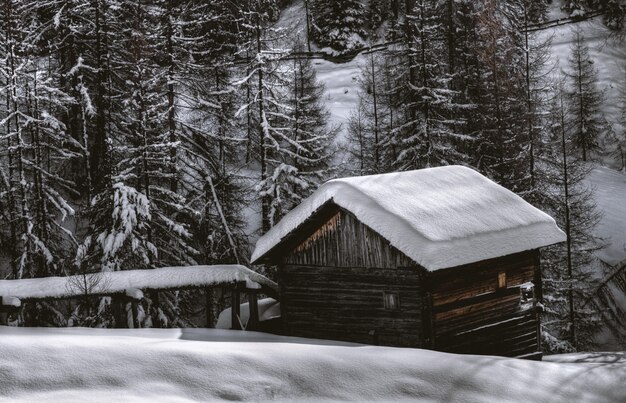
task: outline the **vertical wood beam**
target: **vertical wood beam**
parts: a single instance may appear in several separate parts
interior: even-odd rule
[[[247,330],[258,330],[259,326],[259,317],[258,300],[258,296],[256,291],[248,291],[249,309],[249,318],[248,323],[246,327]]]
[[[235,285],[231,293],[231,329],[236,330],[241,330],[240,317],[240,292],[239,288]]]
[[[135,301],[133,301],[131,302],[132,306],[133,327],[135,328],[139,328],[141,327],[138,319],[138,303]]]
[[[213,328],[215,319],[214,304],[214,294],[213,289],[209,287],[205,289],[206,321],[206,328]]]
[[[124,315],[122,315],[123,311],[122,303],[117,296],[111,296],[111,308],[115,323],[115,328],[123,328],[127,326],[124,320]]]

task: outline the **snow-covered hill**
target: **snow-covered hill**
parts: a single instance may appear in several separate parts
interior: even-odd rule
[[[601,237],[606,241],[607,247],[598,252],[598,257],[610,265],[616,265],[622,262],[626,261],[626,175],[620,172],[601,166],[594,168],[588,178],[588,182],[594,191],[594,200],[598,208],[602,213],[603,216],[597,229],[597,235]]]
[[[549,357],[551,362],[540,362],[483,356],[464,356],[423,350],[368,346],[318,340],[290,338],[250,332],[200,329],[138,329],[132,330],[67,328],[63,329],[29,329],[0,327],[0,402],[62,401],[67,402],[151,402],[226,401],[339,401],[509,402],[626,402],[626,354],[620,353]]]

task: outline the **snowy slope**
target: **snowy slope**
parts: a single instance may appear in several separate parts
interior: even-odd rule
[[[598,257],[610,265],[616,265],[621,262],[626,261],[626,175],[617,171],[601,166],[599,166],[593,169],[587,180],[589,184],[594,190],[594,200],[598,208],[603,215],[596,231],[597,235],[605,239],[607,247],[597,253]]]
[[[128,401],[141,402],[240,401],[348,401],[503,402],[626,402],[626,362],[621,354],[602,360],[590,357],[564,357],[565,363],[538,362],[503,358],[455,355],[423,350],[368,346],[275,336],[261,333],[200,329],[103,330],[91,329],[21,329],[0,327],[0,400],[6,402],[62,401],[67,402],[110,402]]]
[[[620,38],[615,36],[603,25],[602,17],[596,17],[586,21],[556,27],[542,32],[540,39],[552,37],[551,60],[556,67],[553,72],[555,76],[562,70],[567,68],[567,60],[574,35],[574,29],[580,28],[585,39],[585,43],[589,48],[589,54],[594,61],[594,65],[598,72],[598,86],[604,93],[605,101],[601,107],[608,121],[614,124],[619,119],[619,84],[623,84],[626,79],[626,36]]]
[[[331,116],[331,125],[340,125],[345,133],[346,124],[351,111],[358,105],[358,93],[359,87],[358,80],[361,74],[360,67],[365,61],[365,56],[360,55],[349,62],[338,64],[321,59],[314,60],[313,64],[316,70],[318,80],[325,85],[324,101],[325,105]]]

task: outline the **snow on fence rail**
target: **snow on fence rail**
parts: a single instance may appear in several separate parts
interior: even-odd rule
[[[141,298],[142,293],[136,291],[149,289],[156,290],[177,289],[197,287],[207,287],[232,283],[245,283],[248,289],[259,289],[263,288],[278,292],[277,284],[260,274],[240,265],[204,265],[198,266],[166,267],[153,269],[106,272],[60,277],[50,277],[30,279],[6,280],[0,280],[0,295],[4,298],[12,297],[24,301],[31,299],[57,299],[77,297],[87,294],[94,295],[108,295],[122,293],[135,298]]]

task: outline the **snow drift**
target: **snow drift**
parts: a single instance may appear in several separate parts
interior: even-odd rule
[[[92,402],[131,401],[135,402],[242,401],[358,401],[519,402],[626,402],[626,361],[623,354],[614,354],[604,360],[593,358],[588,364],[583,356],[565,357],[566,363],[538,362],[504,358],[456,355],[424,350],[369,346],[344,343],[283,337],[251,332],[199,329],[138,329],[134,330],[72,329],[13,329],[0,327],[0,399],[4,402],[31,402],[35,401]]]

